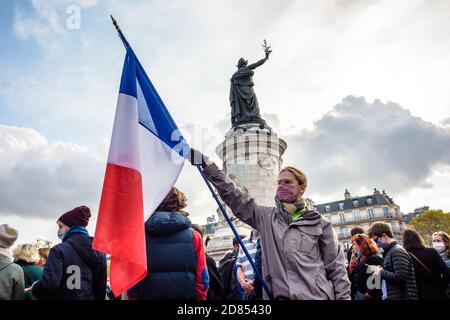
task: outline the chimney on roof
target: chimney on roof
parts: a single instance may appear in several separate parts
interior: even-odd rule
[[[350,193],[346,188],[345,191],[344,195],[345,199],[350,199],[351,198],[351,194]]]
[[[375,188],[374,189],[374,195],[378,195],[377,194],[379,195],[381,193]]]

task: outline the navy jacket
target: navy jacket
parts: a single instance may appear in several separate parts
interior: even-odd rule
[[[204,251],[201,242],[201,236],[192,229],[190,219],[176,212],[155,212],[148,220],[145,225],[146,235],[146,244],[148,273],[146,277],[128,292],[139,300],[193,300],[206,298],[206,291],[208,287],[209,279]],[[198,293],[199,279],[202,293]],[[201,248],[197,248],[200,242]]]
[[[92,249],[92,238],[87,235],[78,233],[71,235],[60,244],[53,247],[50,251],[43,273],[42,280],[36,283],[33,287],[32,292],[35,297],[39,299],[64,300],[104,300],[106,293],[106,258],[104,254]],[[79,275],[80,280],[78,284],[76,279]]]

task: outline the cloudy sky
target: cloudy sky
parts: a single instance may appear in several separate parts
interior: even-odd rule
[[[109,14],[114,15],[187,140],[219,162],[214,150],[229,127],[229,79],[240,56],[253,62],[264,56],[260,45],[265,38],[272,46],[273,52],[268,62],[255,72],[256,91],[263,116],[289,145],[283,162],[303,168],[311,180],[306,194],[318,203],[341,199],[345,188],[358,195],[369,194],[375,187],[390,194],[405,213],[423,205],[450,210],[450,16],[450,2],[445,0],[354,1],[350,0],[280,1],[175,1],[18,0],[0,2],[0,223],[8,223],[20,229],[20,242],[32,241],[39,236],[56,241],[56,219],[62,213],[81,204],[91,206],[94,215],[89,230],[94,231],[125,51],[110,21]],[[186,193],[193,222],[204,223],[207,216],[214,213],[215,205],[197,172],[189,165],[185,165],[177,185]]]

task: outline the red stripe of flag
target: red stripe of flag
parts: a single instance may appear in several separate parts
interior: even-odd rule
[[[147,275],[147,263],[145,241],[144,216],[143,203],[142,180],[141,174],[136,170],[113,164],[107,164],[97,223],[93,245],[94,249],[111,255],[111,262],[110,275],[112,292],[117,296],[136,284]]]

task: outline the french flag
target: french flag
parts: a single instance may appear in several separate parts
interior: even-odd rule
[[[147,265],[144,224],[168,193],[175,183],[184,164],[189,148],[164,104],[131,48],[128,47],[123,69],[120,88],[108,158],[93,245],[94,249],[111,255],[110,282],[113,293],[117,296],[136,284],[147,275]]]

